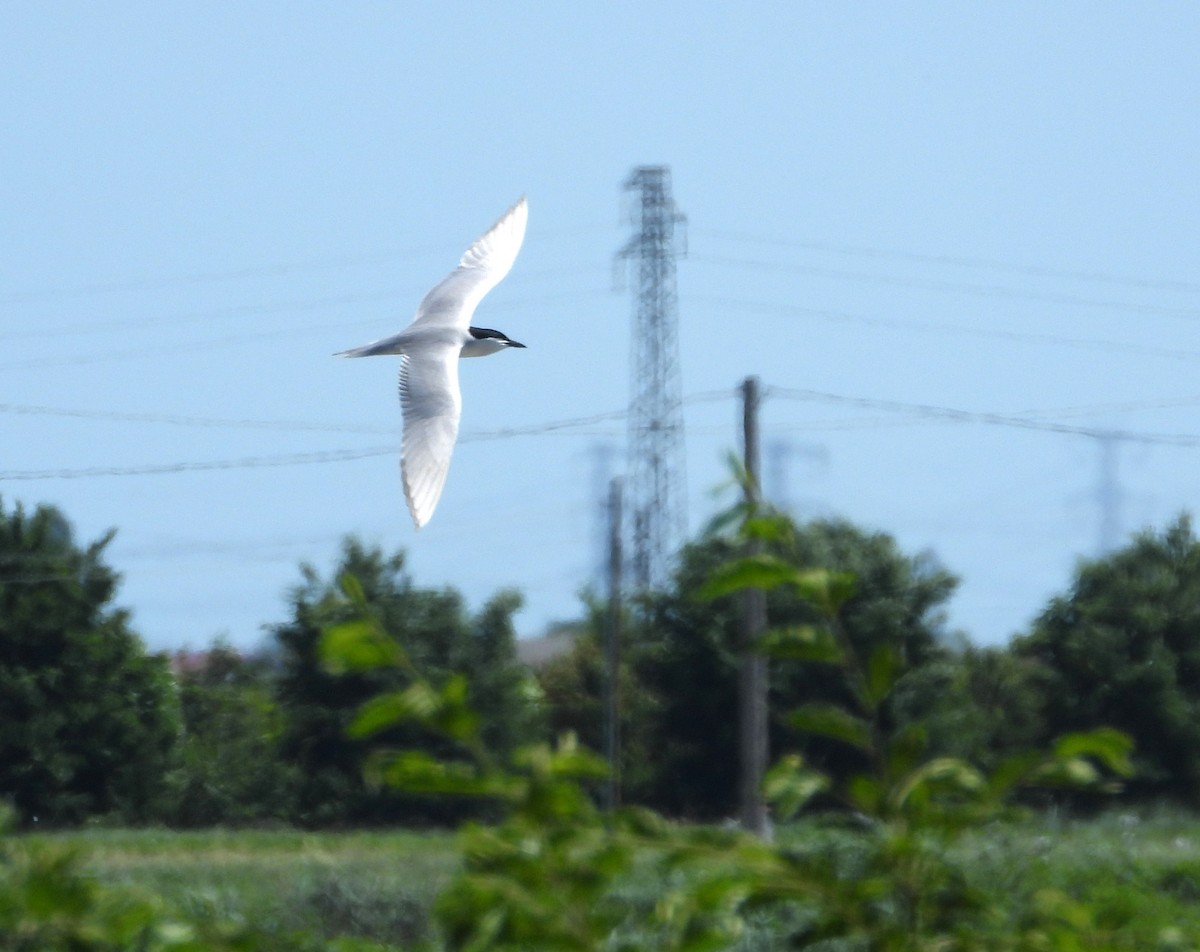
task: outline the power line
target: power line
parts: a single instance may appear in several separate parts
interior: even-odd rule
[[[396,427],[304,421],[200,417],[182,415],[93,410],[21,404],[0,404],[0,413],[55,416],[59,417],[191,427],[289,431],[334,432],[370,434],[390,434],[396,432]],[[628,415],[628,410],[622,409],[542,423],[462,434],[457,442],[468,442],[547,433],[622,419]],[[687,396],[681,402],[686,405],[732,399],[733,391],[714,390],[698,392]]]
[[[300,334],[329,329],[331,324],[322,323],[229,335],[215,339],[179,342],[164,344],[160,343],[111,351],[69,355],[57,354],[10,361],[0,364],[0,370],[17,370],[64,366],[76,366],[158,356],[167,353],[177,353],[182,350],[191,353],[199,351],[216,350],[232,345],[282,338],[293,338]]]
[[[264,265],[86,283],[74,286],[34,288],[0,294],[0,305],[140,291],[230,281],[276,277],[292,274],[344,269],[377,263],[396,262],[451,251],[458,246],[441,243],[357,254],[307,259]],[[543,231],[526,239],[530,244],[551,239],[557,240],[596,231],[602,224],[594,223]]]
[[[987,297],[1025,299],[1057,304],[1108,309],[1125,313],[1133,312],[1189,319],[1200,318],[1200,308],[1194,307],[1183,308],[1170,306],[1080,297],[1067,294],[1029,290],[1003,286],[966,283],[881,274],[783,262],[732,258],[700,254],[689,256],[703,263],[760,270],[803,274],[868,283],[891,285]]]
[[[1062,407],[1051,410],[1025,410],[1017,415],[1028,416],[1050,415],[1059,416],[1077,416],[1104,413],[1136,412],[1145,410],[1168,409],[1200,405],[1200,395],[1191,395],[1186,397],[1154,400],[1150,401],[1132,401]]]
[[[67,287],[31,289],[0,294],[0,304],[26,303],[67,298],[132,292],[219,282],[281,276],[294,273],[338,269],[381,261],[394,260],[430,252],[431,247],[408,249],[396,252],[378,252],[357,256],[292,262],[256,267],[248,267],[192,273],[96,282]]]
[[[984,424],[1083,437],[1186,448],[1200,446],[1200,435],[1152,433],[1081,426],[1034,418],[1034,413],[1052,413],[1057,411],[1027,411],[1025,416],[845,395],[812,390],[772,386],[765,389],[767,397],[850,406],[936,421]],[[204,471],[262,468],[344,462],[395,454],[396,445],[373,447],[154,464],[30,470],[0,470],[0,482],[158,475]],[[294,429],[319,431],[376,432],[377,428],[310,423],[299,421],[237,420],[75,410],[0,404],[0,412],[24,412],[174,425],[266,429]],[[570,432],[570,436],[612,434],[589,428],[627,418],[629,410],[623,409],[589,415],[460,435],[460,444]],[[737,395],[729,389],[693,393],[680,402],[686,405],[729,400]],[[886,421],[869,421],[871,425],[886,425]]]
[[[351,321],[322,322],[302,325],[292,325],[196,341],[161,343],[104,352],[90,351],[84,354],[66,355],[59,353],[9,361],[0,364],[0,370],[13,370],[101,363],[154,356],[166,353],[176,353],[184,348],[189,352],[220,349],[228,346],[265,340],[294,337],[301,334],[364,325],[375,318],[357,318]],[[573,302],[591,298],[609,297],[611,293],[607,288],[565,292],[514,301],[498,302],[492,310],[510,310],[566,300]],[[162,323],[156,318],[148,318],[138,323],[153,324]],[[285,309],[271,305],[262,307],[262,312]],[[319,306],[325,306],[334,299],[321,299]],[[344,298],[339,303],[357,297],[352,295]],[[254,311],[257,306],[246,306],[248,311]]]
[[[0,471],[0,481],[22,481],[52,479],[72,479],[114,476],[158,475],[182,472],[288,466],[315,463],[342,462],[395,453],[397,447],[389,446],[354,450],[323,451],[207,461],[185,461],[163,464],[154,464],[133,466],[91,467],[71,469],[21,470]]]
[[[150,560],[155,561],[176,557],[235,556],[248,556],[282,550],[327,544],[344,538],[345,533],[333,533],[320,536],[231,540],[178,540],[136,545],[130,548],[117,544],[105,549],[105,557],[112,561]],[[39,567],[58,565],[64,561],[64,555],[31,552],[27,553],[0,553],[0,569],[10,566],[19,566],[27,571]]]
[[[82,322],[60,326],[51,326],[45,321],[39,322],[39,326],[19,333],[4,333],[0,338],[10,342],[50,337],[59,338],[65,334],[79,335],[153,325],[160,328],[173,328],[190,323],[205,322],[228,318],[318,310],[346,305],[393,300],[418,292],[407,289],[385,289],[371,292],[361,292],[260,303],[241,303],[175,314],[152,313],[140,316],[100,322]]]
[[[160,414],[91,410],[19,404],[0,404],[0,412],[21,415],[39,415],[81,419],[170,425],[174,426],[285,431],[336,432],[371,434],[395,433],[395,427],[389,427],[279,420],[232,419]]]
[[[420,298],[422,284],[367,292],[355,292],[259,303],[237,303],[173,314],[156,313],[99,322],[78,322],[73,324],[54,326],[44,318],[39,321],[38,326],[17,332],[10,331],[0,334],[0,338],[9,342],[61,336],[97,333],[140,326],[176,327],[191,323],[206,322],[230,318],[284,313],[289,314],[364,303],[407,300],[414,304]],[[521,275],[525,281],[568,274],[578,276],[586,266],[572,265],[537,270]],[[609,290],[598,288],[590,291],[572,291],[569,296],[573,299],[583,296],[608,296]],[[526,300],[509,301],[505,299],[488,305],[499,308],[525,306],[532,302]],[[563,294],[532,300],[536,304],[543,300],[554,300],[568,296]],[[339,322],[335,324],[314,325],[323,327],[346,326],[351,322]]]
[[[262,278],[350,268],[379,263],[391,263],[440,253],[452,247],[447,244],[431,244],[346,255],[294,260],[261,265],[93,282],[73,286],[33,288],[0,294],[0,304],[21,303]],[[798,249],[862,258],[889,259],[976,269],[1001,270],[1037,277],[1096,282],[1144,289],[1200,293],[1200,284],[1174,279],[1151,278],[1100,271],[1069,269],[983,257],[920,252],[847,243],[766,236],[735,230],[692,228],[692,233],[730,241]],[[608,222],[596,222],[541,232],[528,238],[533,243],[609,230]]]
[[[377,456],[397,454],[398,450],[394,444],[383,447],[377,447],[257,456],[222,460],[188,461],[144,465],[0,471],[0,481],[25,481],[47,479],[77,479],[94,477],[160,475],[186,472],[274,467],[353,461]],[[627,415],[626,409],[537,424],[463,434],[458,443],[467,443],[547,434],[574,430],[576,435],[593,433],[583,428],[623,418]],[[239,421],[250,424],[256,421]]]
[[[571,418],[539,424],[534,424],[466,434],[459,437],[459,443],[491,440],[554,433],[569,429],[574,430],[604,422],[608,422],[623,419],[629,414],[627,409],[599,413],[588,416]]]
[[[789,314],[822,318],[836,321],[899,329],[958,334],[1040,344],[1047,344],[1110,351],[1123,354],[1134,353],[1179,360],[1200,360],[1200,352],[1157,347],[1137,343],[1087,338],[1076,338],[1044,333],[1012,331],[989,327],[981,327],[883,317],[789,304],[778,304],[717,296],[689,295],[684,299],[690,303],[700,303],[731,310],[756,310],[761,312]]]
[[[849,244],[765,237],[742,232],[699,228],[692,231],[700,234],[728,240],[769,245],[773,247],[790,247],[813,251],[859,257],[896,259],[925,264],[946,264],[964,268],[1004,270],[1036,277],[1087,281],[1154,290],[1200,293],[1200,284],[1172,279],[1158,279],[1115,274],[1110,272],[1067,269],[981,257],[915,252]]]
[[[1194,406],[1200,403],[1200,394],[1168,399],[1029,409],[1009,414],[986,411],[968,411],[951,408],[847,396],[793,388],[769,387],[769,394],[787,399],[799,399],[847,404],[938,419],[966,416],[978,417],[977,422],[1002,421],[1027,428],[1053,427],[1058,431],[1081,435],[1110,434],[1118,431],[1071,426],[1053,421],[1038,421],[1038,417],[1082,416],[1094,414]],[[294,420],[200,417],[183,415],[97,410],[39,405],[0,403],[0,413],[171,426],[278,431],[348,433],[375,435],[396,433],[398,427]],[[458,442],[466,443],[547,434],[617,421],[628,416],[628,410],[622,409],[558,420],[461,434]],[[679,401],[685,406],[732,400],[738,395],[728,388],[690,393]],[[829,420],[828,427],[839,428],[888,425],[888,418],[860,421]],[[1140,434],[1143,441],[1190,440],[1190,435]]]
[[[1110,438],[1145,444],[1190,447],[1200,446],[1200,434],[1161,434],[1078,426],[1057,422],[989,412],[971,411],[949,407],[842,395],[805,389],[769,387],[768,396],[801,401],[831,403],[963,423],[976,423],[1087,437],[1095,439]]]

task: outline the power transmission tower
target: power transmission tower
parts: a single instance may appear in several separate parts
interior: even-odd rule
[[[610,769],[605,794],[605,805],[611,811],[620,804],[621,791],[620,674],[621,622],[622,594],[621,590],[623,562],[621,539],[622,535],[622,479],[614,476],[610,484],[608,506],[609,531],[608,590],[608,606],[605,630],[605,653],[606,669],[605,692],[605,755]]]
[[[609,534],[610,518],[610,486],[613,475],[613,460],[618,450],[614,444],[607,442],[596,442],[589,448],[591,458],[592,556],[589,574],[597,592],[603,591],[608,579],[610,542]]]
[[[1122,518],[1121,511],[1124,494],[1118,482],[1118,454],[1122,438],[1118,433],[1105,432],[1096,436],[1100,450],[1100,463],[1095,495],[1099,516],[1099,533],[1098,546],[1100,555],[1105,555],[1117,548],[1120,541]]]
[[[639,192],[632,220],[638,229],[618,255],[619,259],[637,258],[630,414],[628,425],[627,505],[632,526],[632,564],[634,585],[639,592],[661,587],[667,580],[670,558],[687,535],[684,437],[678,348],[674,226],[685,221],[671,198],[669,169],[662,166],[636,167],[624,183],[625,190]]]
[[[786,439],[775,439],[766,446],[767,470],[764,486],[766,498],[781,512],[794,515],[796,507],[791,492],[790,464],[793,458],[799,457],[803,461],[811,463],[813,468],[823,472],[829,466],[829,452],[826,446],[818,444],[799,443]]]

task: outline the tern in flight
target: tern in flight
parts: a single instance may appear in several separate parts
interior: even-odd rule
[[[471,319],[478,304],[509,272],[522,245],[527,223],[527,203],[524,196],[466,251],[456,269],[425,295],[410,326],[395,335],[337,354],[349,357],[399,354],[401,361],[399,388],[404,426],[401,454],[402,483],[409,510],[417,530],[429,522],[442,493],[458,431],[461,409],[458,358],[484,356],[522,345],[498,330],[471,326]]]

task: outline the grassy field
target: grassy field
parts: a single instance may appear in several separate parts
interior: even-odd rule
[[[396,831],[313,833],[294,831],[228,831],[174,832],[159,830],[94,830],[27,836],[29,840],[71,846],[83,851],[86,867],[108,885],[128,885],[155,895],[194,918],[249,923],[277,935],[302,930],[329,937],[353,936],[406,945],[428,933],[430,907],[440,887],[452,873],[457,862],[451,834]]]
[[[93,830],[80,832],[30,835],[27,839],[76,846],[86,854],[88,868],[105,883],[132,885],[198,917],[251,922],[270,931],[312,930],[327,937],[352,936],[405,945],[429,934],[429,909],[441,885],[453,874],[457,860],[451,834],[404,832],[323,833],[244,831],[181,833],[152,830]],[[1019,910],[1049,891],[1088,905],[1096,923],[1118,939],[1117,949],[1200,949],[1200,818],[1167,813],[1146,817],[1116,814],[1089,821],[1063,821],[1047,815],[1023,823],[998,825],[969,834],[957,846],[973,879],[1002,907]],[[783,830],[784,840],[803,841],[803,827]],[[772,947],[759,930],[750,950]]]
[[[1200,950],[1200,818],[1177,813],[1161,813],[1144,817],[1129,813],[1114,813],[1089,821],[1064,821],[1051,817],[973,832],[961,844],[970,872],[980,886],[996,897],[996,903],[1015,909],[1033,906],[1039,894],[1053,891],[1086,905],[1092,912],[1095,925],[1117,937],[1119,947],[1133,950],[1174,949]]]

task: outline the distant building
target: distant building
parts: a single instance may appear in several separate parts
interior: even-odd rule
[[[515,644],[518,660],[532,668],[537,668],[572,650],[578,637],[582,632],[582,628],[576,623],[567,623],[549,627],[545,634],[536,637],[518,638]]]

